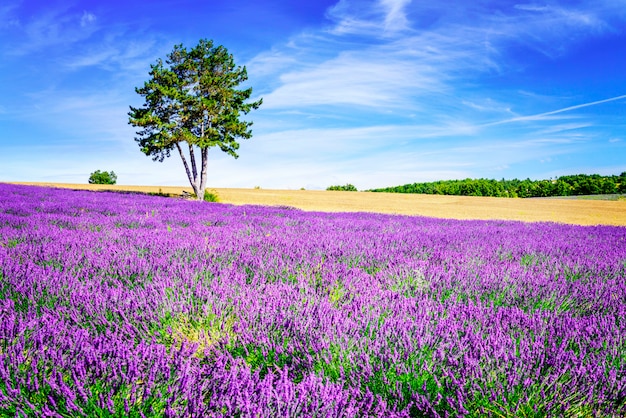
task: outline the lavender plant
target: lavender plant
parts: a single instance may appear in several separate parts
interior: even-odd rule
[[[624,416],[626,405],[626,227],[585,227],[559,224],[492,221],[460,221],[361,213],[315,213],[286,208],[213,204],[147,196],[41,188],[1,184],[0,197],[0,415],[33,416],[225,417],[230,416],[409,417],[436,416]]]

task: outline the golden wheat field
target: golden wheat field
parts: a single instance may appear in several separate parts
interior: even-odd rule
[[[514,220],[531,222],[544,221],[584,225],[619,225],[626,226],[626,201],[584,200],[570,199],[522,199],[384,193],[298,190],[240,189],[232,188],[208,188],[218,195],[220,203],[288,206],[310,211],[341,212],[351,212],[360,211],[460,219],[491,219]],[[109,190],[182,195],[183,191],[190,192],[192,188],[183,186],[146,186],[104,185],[51,183],[23,183],[13,183],[87,190]]]

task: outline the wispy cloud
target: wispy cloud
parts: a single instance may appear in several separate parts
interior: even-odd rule
[[[94,23],[96,20],[96,16],[93,14],[86,11],[84,11],[82,16],[80,20],[80,23],[81,27],[85,27],[89,25]]]
[[[588,144],[595,136],[595,121],[585,113],[575,112],[626,98],[621,96],[569,106],[562,105],[575,99],[562,94],[545,94],[518,88],[486,91],[481,84],[485,79],[520,70],[520,55],[511,58],[509,48],[524,48],[552,59],[566,52],[579,37],[593,37],[611,30],[605,6],[563,7],[541,4],[499,5],[484,9],[482,4],[460,3],[450,12],[449,5],[421,2],[340,0],[327,14],[332,24],[324,32],[293,37],[287,44],[274,46],[271,52],[259,55],[253,62],[261,63],[266,84],[273,87],[264,94],[264,110],[269,118],[281,111],[291,111],[295,121],[298,115],[325,115],[332,112],[340,120],[350,108],[353,114],[343,120],[354,120],[354,112],[372,116],[358,119],[365,129],[348,131],[333,129],[312,130],[295,128],[278,135],[263,136],[264,141],[278,141],[287,158],[296,158],[296,149],[309,150],[303,155],[321,155],[320,142],[335,148],[341,160],[361,161],[355,154],[373,152],[378,156],[377,169],[396,179],[385,166],[402,167],[406,177],[429,178],[426,161],[439,161],[448,173],[460,175],[478,167],[491,172],[527,161],[558,162],[558,157]],[[436,141],[446,150],[424,158],[410,151]],[[386,146],[385,141],[397,150],[398,144],[407,144],[403,151],[392,155],[379,152]],[[547,108],[560,105],[557,109],[525,115],[519,113],[528,108]],[[322,53],[308,42],[315,37],[313,45],[326,47]],[[513,131],[517,139],[509,138]]]
[[[390,31],[394,32],[407,29],[409,28],[409,21],[407,18],[405,10],[406,6],[410,4],[412,0],[381,0],[380,3],[385,9],[384,27],[386,31]]]
[[[292,62],[275,48],[272,55],[260,55],[254,60],[282,73],[272,84],[277,87],[266,96],[266,106],[272,108],[338,104],[384,108],[388,106],[409,106],[419,102],[425,95],[436,94],[438,103],[447,102],[454,108],[454,97],[462,96],[467,90],[460,91],[458,81],[462,80],[471,87],[472,77],[505,71],[510,64],[506,61],[507,47],[512,43],[521,43],[548,55],[555,53],[554,46],[564,44],[572,33],[600,30],[608,26],[590,11],[568,10],[548,6],[518,5],[497,14],[478,13],[465,4],[457,5],[469,14],[465,21],[446,21],[443,17],[439,24],[431,27],[423,27],[407,18],[408,11],[418,15],[423,5],[405,0],[383,0],[374,3],[342,0],[327,13],[334,23],[324,41],[337,52],[334,57],[321,56],[315,61],[316,51],[309,51],[306,64]],[[412,29],[397,37],[384,38],[385,28]],[[364,47],[362,38],[352,38],[353,35],[380,40]],[[307,46],[304,42],[297,53],[305,56]],[[291,40],[290,47],[293,53],[293,45],[300,42]],[[443,10],[436,11],[428,10],[434,14],[443,14]]]
[[[159,44],[157,38],[152,36],[139,37],[120,32],[110,34],[103,40],[87,45],[76,46],[74,53],[65,57],[62,62],[66,69],[73,71],[93,67],[113,72],[123,76],[135,75],[141,72],[145,77],[149,69],[149,65],[155,62],[157,57],[162,56],[166,50],[163,44]]]
[[[70,48],[72,44],[89,38],[99,29],[94,14],[87,12],[80,14],[71,12],[66,7],[43,11],[22,20],[14,17],[15,21],[20,21],[11,28],[22,36],[14,36],[8,44],[9,48],[3,52],[10,56],[23,56],[40,50],[44,48],[57,47]]]
[[[254,139],[242,142],[241,158],[235,161],[217,151],[211,151],[211,186],[317,188],[351,181],[361,189],[437,179],[491,176],[516,176],[515,171],[540,166],[534,173],[552,172],[569,157],[598,153],[599,144],[616,156],[623,147],[624,132],[610,112],[619,111],[626,96],[611,89],[583,91],[584,74],[569,87],[563,82],[557,88],[543,71],[545,63],[559,64],[561,58],[576,51],[584,43],[618,34],[626,20],[623,0],[566,3],[481,1],[430,2],[414,0],[339,0],[325,12],[326,21],[280,39],[245,62],[255,94],[265,99],[261,109],[252,113]],[[14,8],[0,5],[0,22],[0,36],[8,45],[0,54],[0,71],[18,63],[29,80],[15,101],[10,94],[0,100],[0,121],[38,120],[31,137],[45,130],[49,138],[85,156],[73,169],[62,170],[62,177],[92,168],[100,157],[117,164],[106,168],[134,178],[126,183],[185,184],[186,180],[177,155],[164,164],[155,164],[139,153],[126,117],[129,104],[140,105],[141,99],[133,90],[148,78],[149,64],[165,56],[183,35],[169,28],[184,23],[186,37],[206,37],[206,21],[192,16],[170,16],[164,2],[156,1],[139,21],[118,15],[104,3],[96,9],[44,6],[17,15]],[[251,47],[232,35],[227,46],[231,52],[250,54]],[[57,147],[31,149],[44,161]],[[0,163],[0,178],[9,171]],[[264,27],[250,27],[251,33]],[[621,166],[615,161],[605,165]]]
[[[335,35],[358,34],[371,34],[380,29],[380,21],[376,21],[372,19],[373,15],[371,7],[362,8],[361,11],[366,10],[366,15],[363,13],[357,13],[354,8],[351,0],[340,0],[337,4],[327,10],[326,16],[334,23],[333,27],[329,29],[329,32]]]
[[[516,117],[503,120],[482,125],[483,126],[491,126],[512,123],[516,122],[535,121],[554,119],[548,117],[558,114],[588,107],[595,106],[615,101],[626,99],[626,95],[617,96],[596,101],[570,106],[555,110],[532,115]],[[581,127],[589,126],[590,125],[585,125]]]
[[[409,106],[408,99],[413,100],[417,94],[445,88],[430,69],[415,63],[411,63],[398,57],[388,56],[384,59],[382,51],[371,50],[359,52],[343,52],[337,57],[310,68],[284,73],[280,78],[281,85],[265,97],[265,107],[270,108],[284,108],[317,105],[344,105],[378,107],[390,107]]]
[[[18,8],[18,3],[14,2],[4,2],[0,7],[0,29],[5,29],[19,26],[20,22],[18,18],[14,15],[14,11]]]
[[[346,34],[384,37],[388,37],[396,35],[401,32],[411,29],[410,22],[406,15],[407,7],[411,4],[412,0],[340,0],[337,4],[328,10],[327,15],[335,24],[328,32],[337,35],[348,35]]]

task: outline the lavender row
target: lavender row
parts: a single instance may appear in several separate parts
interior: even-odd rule
[[[346,416],[532,416],[561,415],[618,416],[626,413],[626,228],[494,221],[459,221],[362,213],[350,214],[311,213],[292,209],[200,203],[145,196],[0,185],[0,411],[19,416]]]

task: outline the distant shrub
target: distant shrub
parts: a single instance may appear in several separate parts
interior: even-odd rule
[[[214,192],[211,192],[207,190],[205,190],[203,200],[207,202],[218,202],[219,200],[217,193],[213,191]]]
[[[112,171],[110,172],[97,170],[91,173],[88,181],[90,185],[91,184],[107,184],[112,185],[116,184],[117,179],[117,175]]]
[[[214,191],[205,190],[204,193],[203,200],[207,202],[219,202],[219,198],[216,192]],[[196,194],[194,193],[189,193],[185,191],[183,191],[183,196],[181,197],[185,198],[196,199]]]
[[[354,185],[350,184],[345,184],[347,185],[336,185],[330,186],[325,190],[332,191],[357,191],[357,189]]]

